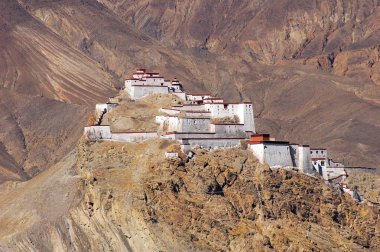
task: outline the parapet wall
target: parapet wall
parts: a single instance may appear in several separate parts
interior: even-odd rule
[[[110,126],[108,125],[96,125],[92,126],[88,126],[84,128],[84,135],[86,135],[88,136],[90,140],[111,139],[112,136]]]
[[[111,138],[112,140],[124,142],[141,142],[145,140],[153,138],[158,137],[157,132],[113,132]]]

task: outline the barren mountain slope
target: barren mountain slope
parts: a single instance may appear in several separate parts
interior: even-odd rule
[[[380,52],[378,39],[380,35],[380,2],[375,0],[324,0],[320,1],[300,0],[296,1],[292,0],[218,1],[164,1],[160,0],[148,1],[131,1],[97,0],[103,3],[131,25],[170,46],[184,48],[202,48],[217,54],[233,53],[237,55],[248,54],[251,60],[267,64],[280,63],[280,64],[305,63],[342,75],[347,75],[357,80],[380,84],[379,56]]]
[[[111,83],[121,87],[122,81],[114,82],[108,72],[121,79],[138,65],[161,71],[167,78],[180,77],[188,91],[200,91],[207,90],[228,100],[252,100],[255,106],[259,132],[272,132],[277,138],[329,148],[333,157],[355,165],[377,166],[380,161],[378,132],[379,128],[379,88],[364,79],[360,83],[351,78],[339,78],[331,73],[325,73],[307,66],[273,66],[256,64],[241,35],[261,31],[263,41],[272,41],[263,34],[269,29],[283,29],[281,24],[288,23],[282,20],[298,14],[300,9],[311,13],[315,11],[308,2],[303,5],[289,5],[288,15],[277,15],[279,19],[274,19],[264,13],[276,13],[275,3],[264,2],[234,3],[222,9],[226,11],[225,18],[221,19],[219,14],[205,15],[204,11],[212,13],[218,10],[220,4],[207,8],[203,8],[207,2],[190,2],[167,6],[168,2],[157,4],[153,3],[145,5],[147,9],[138,7],[143,1],[128,5],[128,0],[118,5],[103,1],[109,9],[94,0],[20,1],[22,8],[14,1],[2,1],[2,21],[1,37],[3,58],[0,77],[4,86],[22,93],[39,94],[70,102],[89,103],[107,96]],[[340,22],[343,11],[340,7],[328,7],[313,18],[303,20],[312,20],[311,27],[329,20],[329,26],[339,30],[344,23]],[[376,37],[376,24],[373,20],[378,10],[366,11],[373,5],[369,3],[353,11],[351,5],[344,5],[345,13],[368,13],[357,20],[370,26],[368,37]],[[208,41],[218,38],[231,44],[224,49],[211,42],[206,46],[192,40],[194,36],[203,41],[201,27],[209,27],[205,23],[215,23],[216,29],[204,29],[215,33]],[[2,149],[2,161],[8,169],[15,169],[14,157]],[[319,17],[327,11],[338,17],[336,21]],[[154,30],[173,29],[158,36],[151,33],[149,27]],[[376,51],[363,49],[375,57],[369,65],[376,66]],[[168,22],[173,14],[185,22]],[[280,40],[270,44],[294,48]],[[358,65],[365,57],[358,51]],[[71,117],[65,123],[72,125],[79,125],[77,120],[71,124]],[[350,64],[354,61],[347,56],[345,60]],[[271,18],[277,24],[269,27]],[[288,2],[282,2],[280,6],[287,6]],[[226,20],[235,20],[225,25]],[[200,16],[205,22],[198,22]],[[145,19],[137,17],[144,14]],[[130,23],[131,15],[135,21]],[[254,13],[260,7],[260,13]]]
[[[219,48],[215,50],[203,48],[195,43],[185,45],[181,43],[192,41],[191,34],[201,34],[199,27],[203,27],[204,23],[199,23],[196,14],[209,21],[221,16],[205,15],[205,11],[212,13],[218,9],[218,4],[212,8],[203,8],[207,1],[180,3],[172,6],[165,2],[145,4],[146,8],[139,8],[143,1],[130,4],[126,1],[103,2],[113,13],[95,1],[88,1],[84,4],[76,0],[47,3],[36,0],[27,2],[28,10],[38,19],[79,49],[103,64],[105,68],[122,78],[137,66],[142,66],[162,72],[166,77],[179,77],[185,84],[187,91],[201,91],[205,89],[228,100],[253,100],[259,125],[258,129],[262,132],[272,132],[276,137],[323,147],[331,148],[332,157],[340,159],[344,157],[350,164],[376,166],[380,162],[378,134],[379,126],[379,117],[380,89],[370,82],[357,82],[350,78],[338,77],[331,73],[325,73],[312,66],[273,66],[257,64],[239,41],[230,38],[231,34],[223,31],[218,33],[221,39],[235,43],[236,50]],[[229,25],[240,25],[245,22],[244,29],[256,31],[256,25],[248,25],[249,16],[235,13],[245,12],[249,9],[243,2],[238,6],[233,3],[227,13],[234,16],[227,20],[236,20]],[[146,32],[150,35],[157,38],[149,29],[160,30],[161,26],[174,31],[163,33],[158,37],[162,44],[141,32]],[[171,19],[173,14],[184,19],[184,22],[163,22]],[[229,29],[235,32],[240,30],[236,27],[227,27],[221,23],[217,29]],[[308,8],[306,3],[306,7],[292,5],[291,9]],[[310,25],[318,24],[318,14]],[[266,11],[272,5],[268,2],[262,12]],[[251,3],[253,9],[264,7]],[[96,29],[95,23],[101,25],[102,29]],[[164,47],[172,40],[171,48]],[[137,15],[144,15],[145,18],[140,20]],[[135,22],[130,22],[130,17],[135,17]],[[276,29],[280,26],[273,25],[270,29]],[[282,24],[282,20],[275,20]]]
[[[25,179],[48,167],[60,159],[71,149],[81,134],[88,110],[86,106],[79,107],[68,103],[91,104],[91,109],[95,101],[103,101],[114,92],[114,78],[98,63],[72,46],[34,18],[15,1],[11,0],[0,1],[0,114],[1,119],[0,128],[0,183],[9,179]],[[64,101],[70,103],[58,102],[54,100]]]
[[[87,107],[59,102],[44,97],[23,95],[0,87],[0,117],[1,121],[0,134],[0,164],[1,170],[0,183],[8,179],[25,179],[36,174],[59,161],[62,157],[72,150],[83,131],[82,127],[85,123],[89,111]]]
[[[211,152],[197,151],[194,159],[190,161],[185,159],[174,161],[164,160],[165,149],[173,143],[167,140],[156,139],[139,144],[105,142],[89,143],[81,140],[77,149],[50,169],[26,182],[8,182],[2,185],[0,196],[0,249],[16,251],[50,251],[54,249],[76,251],[185,251],[192,250],[211,251],[215,250],[234,251],[260,250],[267,251],[298,250],[362,251],[378,249],[380,244],[378,215],[368,206],[355,204],[349,196],[339,194],[320,180],[285,170],[272,171],[258,164],[256,159],[246,150],[238,149],[220,150]]]
[[[61,38],[52,32],[42,24],[31,16],[16,1],[8,0],[0,2],[0,44],[1,48],[0,55],[1,59],[0,66],[0,86],[25,94],[42,95],[59,100],[77,103],[84,103],[89,104],[99,100],[108,95],[111,95],[112,89],[113,79],[111,75],[105,72],[99,64],[81,52],[72,47]]]

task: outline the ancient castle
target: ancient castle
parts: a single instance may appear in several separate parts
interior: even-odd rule
[[[222,98],[214,97],[209,94],[192,94],[184,92],[182,84],[176,79],[172,81],[164,79],[159,73],[149,72],[144,69],[138,69],[132,74],[132,78],[125,79],[125,86],[123,92],[127,93],[132,100],[137,100],[152,94],[172,94],[181,99],[184,103],[171,107],[160,109],[161,115],[156,116],[156,122],[159,126],[159,130],[147,132],[140,131],[120,132],[113,132],[110,125],[101,125],[101,121],[104,115],[118,106],[118,101],[111,99],[108,103],[96,105],[96,122],[92,125],[85,127],[84,133],[92,140],[100,140],[131,142],[140,142],[152,138],[160,137],[178,141],[184,153],[189,154],[193,148],[199,147],[204,149],[229,148],[244,145],[254,154],[261,163],[266,163],[272,168],[290,168],[297,169],[301,172],[311,175],[318,173],[326,180],[331,181],[344,179],[347,175],[343,164],[330,160],[326,149],[313,149],[309,146],[291,143],[284,141],[277,141],[268,134],[258,134],[255,129],[253,104],[249,102],[240,102],[226,103]],[[167,158],[177,157],[178,153],[167,153]]]

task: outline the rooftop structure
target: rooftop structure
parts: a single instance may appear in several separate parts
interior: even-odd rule
[[[165,94],[172,93],[183,99],[185,98],[185,94],[182,90],[182,86],[177,79],[176,79],[171,82],[169,80],[165,80],[159,73],[155,72],[148,72],[144,69],[139,68],[132,74],[132,78],[127,78],[125,81],[125,86],[124,90],[128,93],[132,100],[139,99],[150,94],[158,93],[161,94]]]

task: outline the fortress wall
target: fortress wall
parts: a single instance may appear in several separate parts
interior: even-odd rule
[[[210,115],[210,113],[208,112],[199,112],[193,111],[195,112],[186,112],[186,116],[193,117],[198,117],[196,116],[201,117],[209,117]]]
[[[235,136],[247,137],[247,135],[245,131],[244,130],[244,125],[240,124],[212,124],[211,126],[214,131],[219,137],[224,136],[230,137],[233,136],[237,137]]]
[[[175,109],[170,109],[162,108],[158,111],[165,113],[169,115],[174,115],[179,113],[181,112]]]
[[[178,131],[180,132],[210,132],[210,119],[206,118],[180,118],[181,130]]]
[[[347,174],[344,168],[342,167],[326,167],[325,171],[326,175],[327,176],[322,176],[327,178],[325,179],[329,179],[343,175],[347,175]]]
[[[293,164],[290,152],[290,146],[285,144],[280,144],[273,142],[275,143],[266,143],[250,144],[249,147],[261,163],[266,163],[271,167],[293,167]]]
[[[164,81],[164,78],[146,78],[145,81],[145,85],[159,85],[168,86],[169,83]]]
[[[84,128],[84,135],[88,135],[88,136],[91,140],[106,139],[111,139],[111,133],[110,126],[108,125],[98,125],[94,126],[88,126]]]
[[[139,99],[147,95],[152,94],[168,94],[168,87],[166,86],[146,86],[142,85],[140,86],[136,86],[132,85],[131,87],[130,96],[133,99]]]
[[[186,100],[186,93],[184,92],[173,92],[172,94],[177,96],[178,97],[183,100]]]
[[[208,149],[221,148],[228,148],[240,146],[242,140],[245,140],[242,138],[191,138],[187,139],[178,140],[180,141],[182,145],[186,145],[192,147],[190,148],[199,147]]]
[[[112,140],[124,142],[139,142],[152,138],[157,137],[157,133],[155,132],[113,132],[111,138]]]
[[[215,136],[215,134],[213,133],[198,133],[180,132],[177,132],[173,133],[167,134],[163,136],[164,138],[175,139],[199,138],[214,138]]]
[[[203,104],[199,105],[191,104],[184,104],[183,106],[179,107],[175,107],[176,109],[188,111],[203,111],[205,110],[205,106]]]
[[[299,160],[299,162],[297,166],[301,172],[308,174],[310,174],[314,173],[314,169],[313,169],[311,164],[310,147],[308,146],[301,146],[301,144],[298,148]]]

